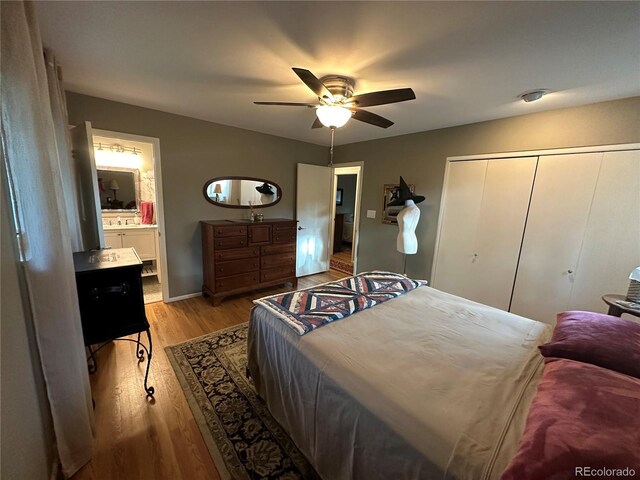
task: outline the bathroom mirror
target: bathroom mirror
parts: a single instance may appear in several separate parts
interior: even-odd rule
[[[271,181],[259,178],[232,176],[214,178],[206,182],[203,189],[203,193],[206,200],[215,205],[230,208],[261,208],[275,205],[281,200],[282,194],[282,190],[280,186]]]
[[[98,169],[97,171],[101,210],[137,210],[138,204],[138,171],[121,169],[116,170],[108,169]]]

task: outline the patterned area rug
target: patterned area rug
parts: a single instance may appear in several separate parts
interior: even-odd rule
[[[353,263],[341,261],[331,257],[330,262],[330,268],[341,272],[349,275],[353,275]]]
[[[165,349],[177,376],[215,464],[223,479],[271,479],[275,480],[314,479],[319,478],[311,466],[292,441],[270,414],[245,374],[247,363],[247,338],[248,324],[244,323],[197,338]]]

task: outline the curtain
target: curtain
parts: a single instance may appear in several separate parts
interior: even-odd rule
[[[1,32],[1,130],[4,156],[15,224],[18,235],[29,300],[56,439],[56,446],[64,475],[68,478],[92,457],[93,414],[72,257],[72,245],[61,171],[60,147],[56,141],[56,131],[61,132],[60,115],[53,115],[42,45],[32,4],[20,2],[0,2]]]
[[[62,191],[69,228],[71,244],[73,252],[83,250],[79,214],[79,202],[76,189],[77,181],[76,174],[71,156],[71,139],[68,127],[68,117],[65,94],[62,82],[62,69],[58,64],[51,50],[45,48],[44,53],[48,87],[57,153],[61,175]]]

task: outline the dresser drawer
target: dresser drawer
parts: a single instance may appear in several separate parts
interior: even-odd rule
[[[216,280],[216,291],[221,292],[233,290],[244,287],[253,285],[259,283],[260,279],[259,271],[254,272],[231,276]]]
[[[295,230],[296,228],[296,222],[285,222],[281,223],[275,224],[273,226],[273,231],[276,232],[281,232],[286,230],[287,231],[292,229]]]
[[[289,243],[291,244],[286,244],[265,246],[261,247],[261,251],[262,255],[285,254],[292,253],[296,253],[296,247],[295,243]]]
[[[217,263],[215,267],[215,273],[217,278],[229,276],[259,270],[259,264],[260,266],[259,258],[253,258],[236,260]]]
[[[282,266],[273,268],[265,269],[261,270],[261,282],[268,282],[273,280],[290,278],[295,276],[295,264],[290,266]]]
[[[249,227],[248,234],[250,245],[262,245],[271,243],[272,229],[271,225],[251,225]]]
[[[223,261],[235,260],[239,259],[256,257],[260,255],[260,247],[252,247],[250,248],[240,248],[217,251],[215,253],[215,258],[216,262]]]
[[[280,266],[290,266],[295,264],[295,252],[290,254],[284,254],[274,255],[262,256],[261,261],[261,268],[268,268]]]
[[[245,236],[223,237],[218,237],[214,238],[214,249],[228,249],[242,247],[247,247],[247,239],[246,234]]]
[[[273,232],[273,244],[290,243],[296,243],[296,232],[295,228],[288,228],[290,229],[285,229],[279,232]]]
[[[214,226],[214,237],[230,237],[243,235],[247,234],[247,225],[226,225],[222,226]]]

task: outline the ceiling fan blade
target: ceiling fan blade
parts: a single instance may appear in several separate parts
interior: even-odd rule
[[[283,102],[253,102],[254,104],[259,105],[267,105],[288,106],[303,106],[311,108],[317,107],[317,105],[315,104],[305,103]]]
[[[388,104],[412,100],[416,98],[415,94],[411,88],[400,89],[372,92],[354,96],[348,99],[348,103],[354,104],[359,107],[365,107]]]
[[[320,122],[319,118],[316,117],[316,118],[311,128],[314,129],[318,128],[322,128],[324,125]]]
[[[385,128],[392,126],[394,122],[376,114],[360,109],[355,109],[352,118],[360,121],[380,127]]]
[[[335,100],[332,94],[327,88],[313,73],[308,70],[294,67],[293,70],[304,83],[319,97],[324,98],[327,102],[331,103],[335,101]]]

